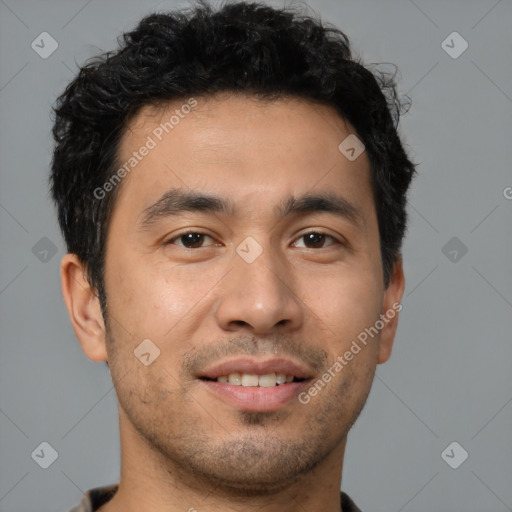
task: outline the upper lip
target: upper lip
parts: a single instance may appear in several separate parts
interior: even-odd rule
[[[311,378],[313,373],[307,365],[301,364],[287,358],[277,358],[262,360],[246,357],[239,357],[233,359],[225,360],[209,366],[199,373],[198,377],[215,379],[221,376],[226,376],[233,373],[240,373],[256,375],[279,374],[291,375],[299,379],[307,379]]]

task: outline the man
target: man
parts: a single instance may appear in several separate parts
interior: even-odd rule
[[[392,81],[372,73],[352,58],[345,34],[301,13],[258,4],[236,3],[214,10],[204,3],[192,10],[147,16],[133,32],[125,34],[119,50],[85,65],[56,103],[55,142],[51,185],[68,251],[61,264],[63,296],[75,331],[86,357],[108,365],[118,397],[121,451],[121,482],[89,491],[76,511],[128,512],[167,511],[300,511],[347,512],[360,510],[340,488],[347,434],[365,404],[377,365],[390,357],[404,285],[400,248],[406,225],[406,193],[414,171],[395,130],[399,106]]]

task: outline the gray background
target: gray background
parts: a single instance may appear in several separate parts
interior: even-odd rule
[[[349,437],[342,486],[365,512],[462,511],[512,511],[512,279],[511,196],[512,70],[510,66],[512,6],[511,0],[449,1],[404,0],[388,1],[359,1],[311,0],[309,6],[347,33],[361,56],[369,62],[394,62],[401,72],[400,90],[412,96],[412,110],[402,119],[401,130],[419,172],[410,195],[410,227],[404,247],[406,285],[399,328],[391,361],[379,367],[367,405]],[[119,481],[119,460],[117,403],[107,367],[87,360],[76,340],[61,297],[58,265],[65,250],[46,188],[52,146],[50,106],[86,58],[115,47],[116,36],[135,25],[143,14],[187,4],[168,1],[0,1],[0,131],[1,177],[0,216],[2,251],[0,274],[1,341],[0,394],[0,510],[5,511],[65,511],[79,502],[85,489]],[[30,46],[42,31],[48,31],[60,46],[48,59],[42,59]],[[31,455],[43,440],[55,448],[59,458],[47,469],[40,468]],[[470,454],[458,469],[452,469],[440,455],[455,440]],[[470,44],[467,50],[455,60],[440,45],[455,30]],[[448,454],[457,462],[461,447]],[[455,52],[462,46],[448,40]]]

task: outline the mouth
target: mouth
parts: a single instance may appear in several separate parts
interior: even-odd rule
[[[230,373],[229,375],[225,375],[214,378],[202,377],[201,380],[213,382],[228,383],[235,386],[252,387],[264,387],[266,388],[279,386],[293,382],[299,382],[304,380],[291,375],[270,373],[270,374],[261,375],[245,373]]]
[[[313,377],[313,373],[308,367],[287,359],[276,359],[264,361],[259,361],[252,359],[238,359],[223,362],[205,370],[197,377],[209,392],[228,405],[242,411],[261,412],[275,411],[297,400],[297,396]]]

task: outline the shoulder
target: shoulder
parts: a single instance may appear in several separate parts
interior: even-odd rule
[[[79,505],[70,510],[70,512],[95,512],[103,505],[112,499],[118,488],[118,484],[111,485],[94,488],[86,491]]]
[[[343,512],[362,512],[348,495],[341,491],[340,496],[340,497],[342,509]]]

